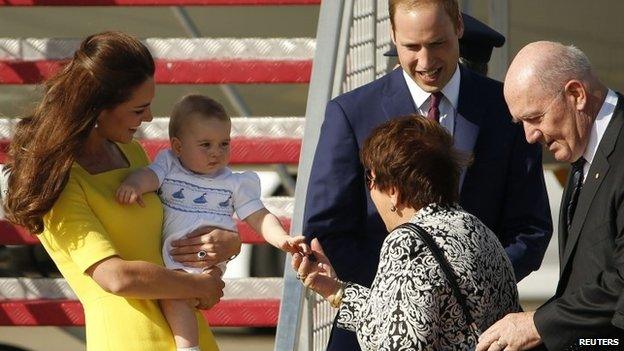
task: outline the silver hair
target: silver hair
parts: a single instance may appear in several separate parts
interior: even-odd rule
[[[589,77],[592,69],[591,64],[586,54],[574,45],[567,46],[560,44],[560,49],[556,54],[551,56],[548,64],[539,65],[535,73],[538,81],[545,91],[555,93],[563,88],[564,84],[573,79],[583,80]]]

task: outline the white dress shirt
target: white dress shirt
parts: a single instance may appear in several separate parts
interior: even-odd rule
[[[607,95],[603,104],[597,115],[592,127],[587,147],[582,157],[584,158],[586,162],[583,169],[583,183],[586,178],[596,152],[602,138],[612,117],[619,98],[616,93],[609,89]]]
[[[460,85],[460,70],[458,65],[453,75],[449,81],[441,91],[445,97],[440,102],[439,108],[440,114],[439,123],[452,135],[454,134],[455,118],[457,109]],[[413,99],[417,113],[426,116],[429,109],[431,93],[425,91],[418,86],[412,78],[403,69],[403,75],[406,81],[410,93]]]

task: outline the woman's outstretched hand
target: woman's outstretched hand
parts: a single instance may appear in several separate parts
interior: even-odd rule
[[[311,243],[311,249],[315,259],[311,259],[311,255],[304,255],[300,253],[294,253],[292,261],[292,267],[297,272],[297,276],[303,283],[306,287],[313,290],[325,298],[336,293],[340,286],[337,276],[324,252],[320,243],[317,239],[313,239]]]

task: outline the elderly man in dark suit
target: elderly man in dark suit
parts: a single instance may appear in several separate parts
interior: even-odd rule
[[[504,93],[514,119],[523,124],[527,141],[531,143],[540,143],[547,147],[559,161],[573,163],[562,200],[559,227],[560,277],[555,296],[535,311],[511,314],[496,323],[483,333],[477,350],[523,350],[537,347],[558,350],[589,346],[585,349],[622,349],[624,342],[624,200],[624,103],[622,95],[610,90],[597,79],[586,56],[577,48],[551,42],[538,42],[527,45],[519,52],[510,66],[505,82]]]
[[[312,168],[304,213],[304,233],[309,239],[318,238],[340,278],[370,287],[378,265],[380,249],[387,231],[376,210],[364,181],[364,171],[358,156],[362,143],[375,127],[393,117],[417,113],[438,121],[454,137],[455,148],[474,155],[474,161],[460,176],[460,204],[494,231],[503,245],[514,267],[516,279],[521,279],[540,266],[552,229],[550,214],[542,171],[540,146],[526,144],[521,127],[513,124],[502,94],[502,84],[467,69],[459,64],[459,39],[463,33],[463,23],[456,0],[389,0],[393,42],[397,48],[401,67],[369,84],[338,97],[328,104]],[[359,350],[355,334],[333,327],[328,350]]]

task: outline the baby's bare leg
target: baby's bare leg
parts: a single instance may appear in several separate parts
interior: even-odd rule
[[[199,342],[197,321],[194,308],[189,305],[187,300],[170,300],[160,300],[160,305],[164,315],[168,322],[173,334],[177,348],[185,348],[197,346]]]
[[[197,321],[194,308],[190,306],[188,300],[163,299],[159,301],[161,309],[173,333],[176,346],[178,350],[187,348],[194,351],[193,347],[198,347],[199,343],[198,328]]]

